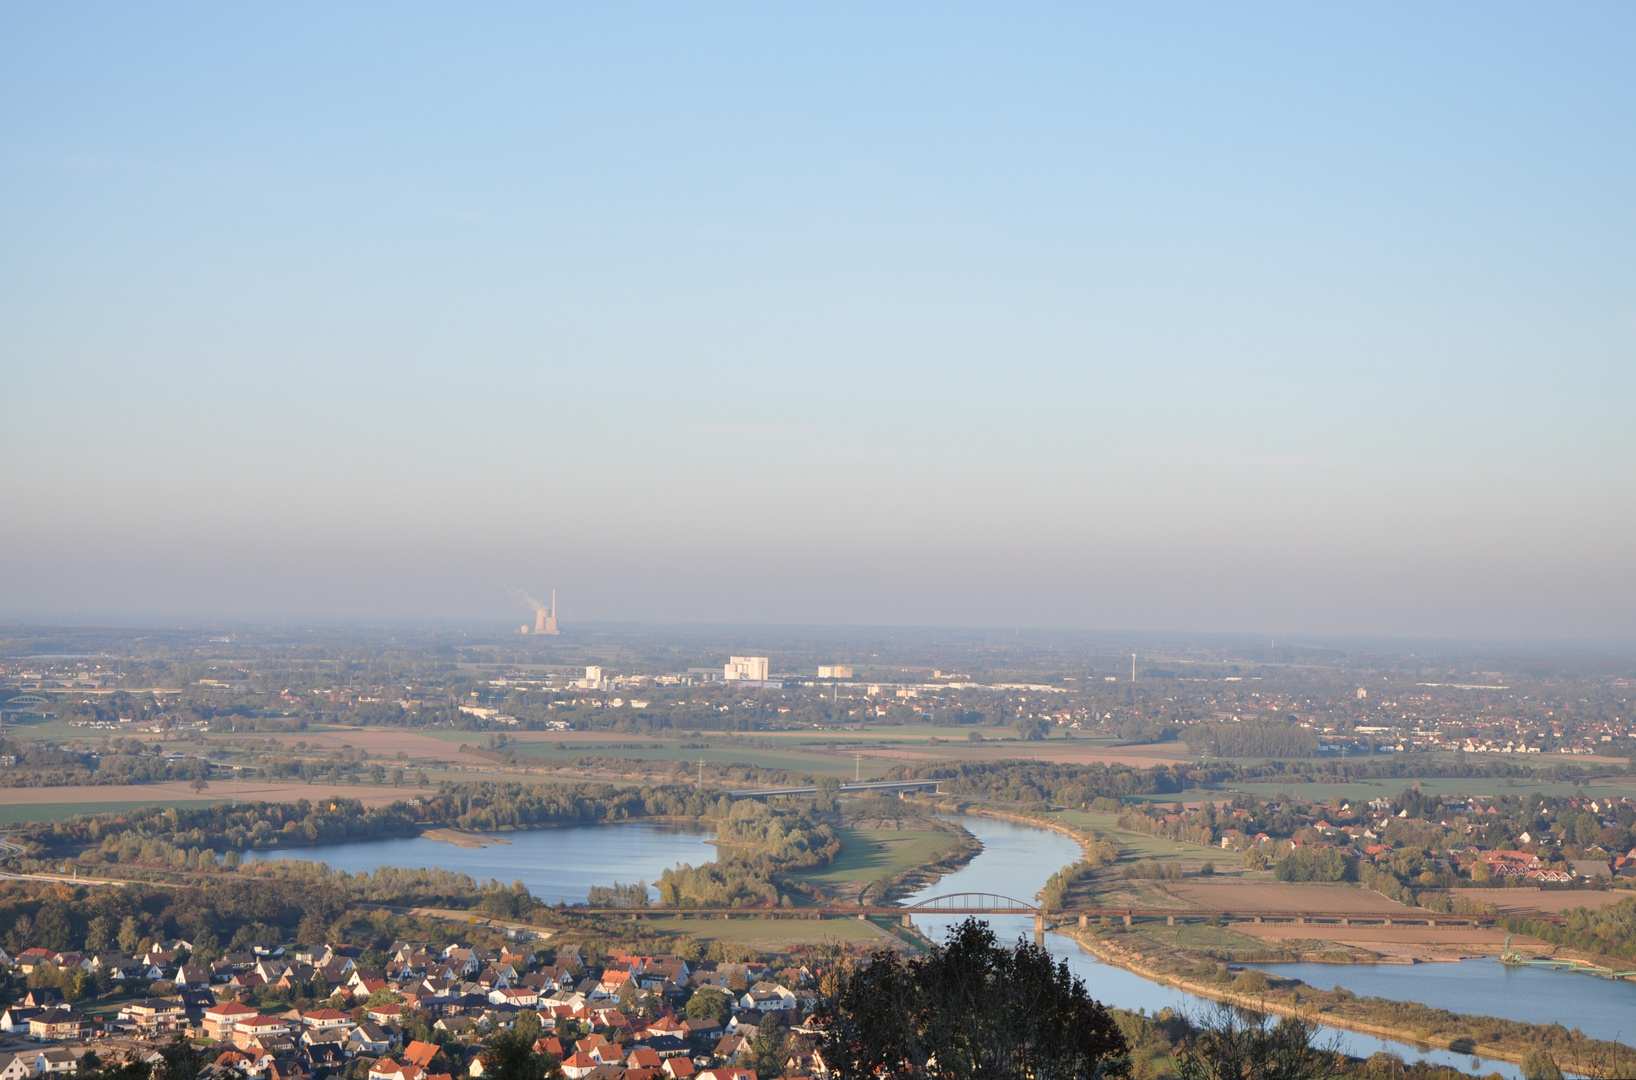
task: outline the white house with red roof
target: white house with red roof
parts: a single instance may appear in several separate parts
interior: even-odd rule
[[[600,1067],[600,1063],[586,1053],[579,1051],[559,1063],[563,1073],[570,1080],[580,1080],[594,1072]]]
[[[229,1039],[237,1022],[241,1019],[258,1015],[255,1009],[235,1001],[231,1001],[210,1007],[203,1013],[203,1023],[206,1033],[210,1038],[220,1041]]]

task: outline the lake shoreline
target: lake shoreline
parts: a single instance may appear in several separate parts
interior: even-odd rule
[[[1472,1032],[1501,1025],[1514,1025],[1531,1029],[1525,1047],[1479,1040],[1471,1036],[1440,1033],[1410,1033],[1336,1011],[1334,1006],[1324,1009],[1239,993],[1161,969],[1142,954],[1122,947],[1096,934],[1061,928],[1056,931],[1071,939],[1102,962],[1148,980],[1202,998],[1268,1014],[1293,1017],[1377,1038],[1519,1064],[1530,1049],[1558,1042],[1558,1031],[1583,1048],[1586,1059],[1615,1061],[1622,1071],[1608,1075],[1636,1075],[1636,1049],[1615,1041],[1594,1039],[1564,1028],[1561,1024],[1542,1025],[1460,1013],[1449,1013]],[[1294,979],[1315,997],[1335,995]],[[1385,999],[1431,1008],[1405,998]],[[1573,1071],[1567,1066],[1571,1057],[1557,1061],[1566,1072]]]

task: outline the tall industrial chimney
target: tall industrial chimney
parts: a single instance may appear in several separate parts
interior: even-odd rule
[[[537,611],[537,622],[536,633],[541,633],[549,635],[560,635],[556,612],[556,594],[553,588],[551,605],[549,614],[543,610]]]

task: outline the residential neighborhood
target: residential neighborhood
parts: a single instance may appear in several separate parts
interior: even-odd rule
[[[774,969],[761,962],[688,961],[673,955],[634,955],[619,947],[593,958],[574,945],[544,953],[523,942],[491,949],[477,944],[398,941],[382,954],[339,942],[312,949],[262,945],[194,964],[189,941],[155,942],[139,957],[26,949],[14,958],[0,949],[0,964],[24,982],[78,972],[151,990],[87,1014],[50,987],[29,988],[0,1015],[0,1080],[11,1080],[84,1070],[84,1061],[157,1060],[165,1046],[184,1038],[206,1053],[205,1076],[229,1080],[450,1080],[484,1077],[487,1042],[502,1033],[527,1035],[535,1052],[551,1057],[569,1080],[755,1080],[764,1075],[826,1077],[812,1022],[817,975],[806,967]]]

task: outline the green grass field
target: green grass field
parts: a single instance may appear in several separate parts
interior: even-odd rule
[[[1217,848],[1167,839],[1122,829],[1117,826],[1117,815],[1104,813],[1071,810],[1057,812],[1054,816],[1072,825],[1108,835],[1122,845],[1136,858],[1164,858],[1180,856],[1192,856],[1202,859],[1209,859],[1221,854]]]
[[[66,743],[76,739],[88,744],[101,742],[110,735],[121,734],[107,730],[77,727],[63,721],[53,719],[44,721],[10,722],[5,729],[8,736],[35,740]]]
[[[859,764],[847,755],[834,755],[814,750],[721,746],[687,749],[674,745],[628,749],[588,742],[567,742],[560,748],[553,742],[519,741],[508,746],[520,757],[554,760],[570,760],[583,756],[598,756],[638,761],[672,761],[691,763],[702,759],[713,764],[745,764],[764,768],[833,776],[848,780],[859,774],[865,779],[879,778],[897,763],[865,757]]]
[[[104,802],[45,802],[11,805],[0,805],[0,825],[12,825],[36,822],[55,822],[82,815],[127,811],[146,806],[198,807],[228,800],[224,797],[214,799],[176,799],[158,798],[151,800]],[[38,789],[46,793],[52,789]]]
[[[801,879],[820,885],[832,885],[850,882],[867,883],[891,876],[946,856],[960,841],[953,833],[940,830],[883,830],[843,828],[839,830],[842,843],[842,851],[830,864],[817,871],[800,875]]]

